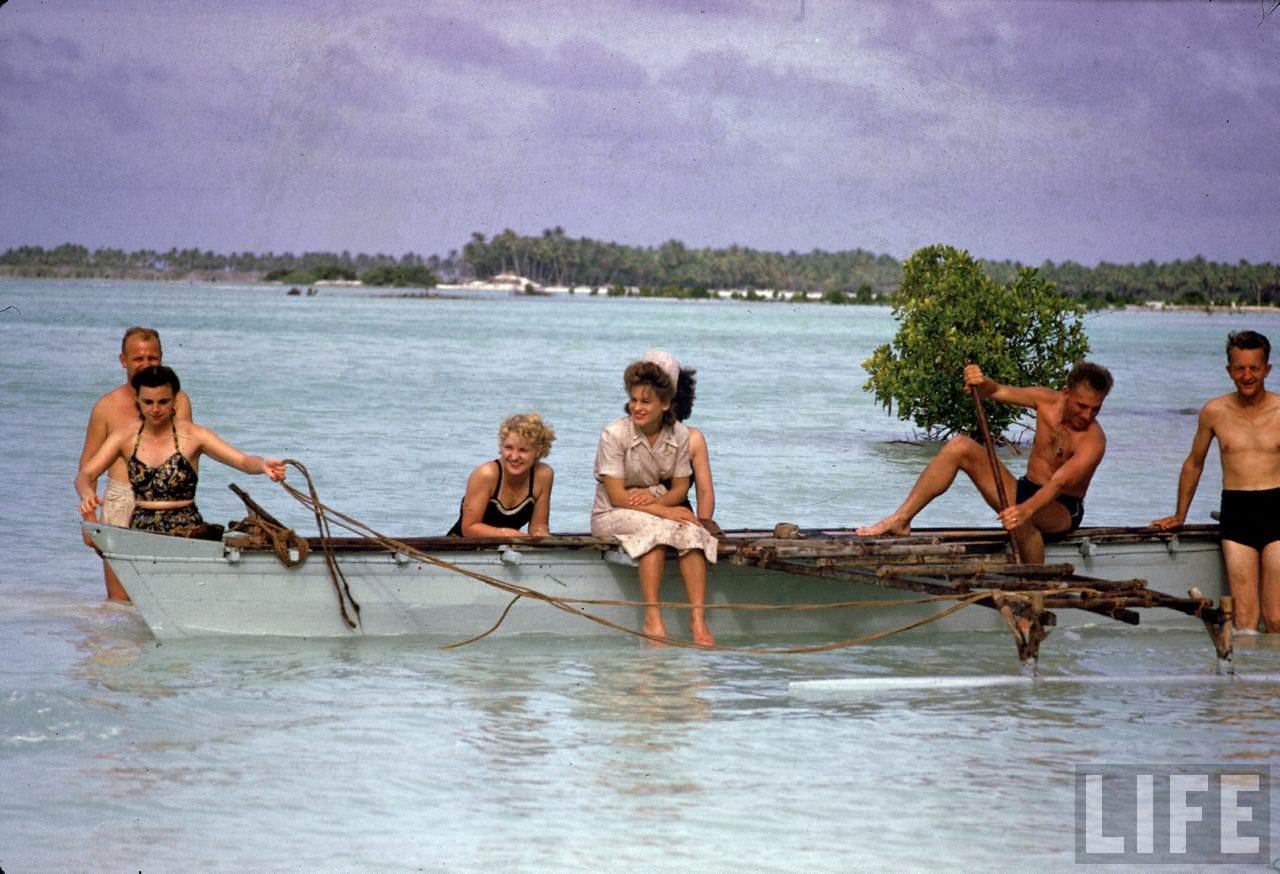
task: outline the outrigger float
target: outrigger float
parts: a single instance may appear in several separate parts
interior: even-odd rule
[[[383,536],[286,485],[296,498],[316,511],[321,537],[298,537],[234,486],[250,513],[219,540],[185,539],[87,522],[83,526],[123,584],[157,640],[224,636],[340,637],[413,635],[448,643],[469,642],[490,633],[583,636],[624,632],[640,635],[642,602],[634,563],[613,540],[575,534],[516,539]],[[936,631],[1005,629],[1013,635],[1021,661],[1034,667],[1041,643],[1065,610],[1062,624],[1081,625],[1107,619],[1138,626],[1142,610],[1157,624],[1202,624],[1209,634],[1222,669],[1231,670],[1231,610],[1215,525],[1188,526],[1174,533],[1147,528],[1083,528],[1048,545],[1045,564],[1018,564],[1007,554],[1008,536],[999,529],[920,529],[905,537],[858,537],[847,529],[801,529],[783,523],[772,530],[735,530],[719,536],[720,562],[709,568],[707,600],[710,622],[719,640],[766,652],[806,652],[835,649],[930,624]],[[669,628],[682,628],[679,603],[664,603]],[[820,639],[826,643],[759,650],[772,642]],[[363,536],[329,536],[329,520]],[[684,592],[673,568],[665,590]]]

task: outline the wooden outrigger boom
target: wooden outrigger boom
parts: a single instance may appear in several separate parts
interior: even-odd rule
[[[967,537],[965,533],[927,535],[876,539],[829,537],[819,539],[765,538],[734,543],[727,557],[731,562],[792,574],[858,583],[939,596],[984,595],[971,603],[1001,612],[1014,638],[1021,662],[1034,669],[1040,646],[1057,620],[1054,610],[1079,609],[1135,626],[1141,622],[1137,608],[1166,608],[1201,619],[1214,645],[1220,672],[1232,672],[1231,598],[1223,597],[1218,607],[1194,589],[1182,598],[1149,588],[1145,579],[1113,580],[1079,575],[1072,564],[1022,564],[1003,552],[1004,542],[990,536]]]

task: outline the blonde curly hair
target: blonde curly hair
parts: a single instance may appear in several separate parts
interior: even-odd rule
[[[537,411],[526,414],[515,414],[506,419],[502,424],[498,433],[499,448],[508,435],[513,433],[525,440],[534,450],[538,459],[544,458],[550,453],[552,443],[555,439],[555,432],[549,424],[543,421]]]

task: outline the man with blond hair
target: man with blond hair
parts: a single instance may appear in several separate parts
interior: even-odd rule
[[[125,427],[140,427],[142,421],[137,407],[135,393],[130,384],[133,375],[143,368],[162,364],[162,352],[159,334],[151,328],[135,326],[125,331],[118,360],[125,371],[124,383],[102,395],[93,406],[79,463],[80,467],[97,452],[112,431]],[[128,478],[127,463],[118,458],[109,468],[107,487],[102,499],[101,522],[127,528],[133,511],[133,494]],[[104,560],[104,574],[108,599],[128,602],[129,596],[108,565]],[[190,399],[185,392],[179,392],[175,402],[176,417],[188,421],[192,419]],[[93,546],[86,535],[85,543]],[[93,515],[86,515],[86,519],[93,520]]]
[[[1265,380],[1271,371],[1269,339],[1253,330],[1230,332],[1226,345],[1227,372],[1236,390],[1205,402],[1200,412],[1191,450],[1180,471],[1175,514],[1152,521],[1155,527],[1174,530],[1184,524],[1212,442],[1217,439],[1222,470],[1220,517],[1221,546],[1234,606],[1234,622],[1237,632],[1256,633],[1260,617],[1266,632],[1280,632],[1280,396],[1266,389]]]

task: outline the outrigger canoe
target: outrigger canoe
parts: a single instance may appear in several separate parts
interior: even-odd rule
[[[1216,524],[1168,532],[1144,528],[1084,528],[1049,544],[1044,565],[1015,565],[1007,554],[1007,536],[998,529],[924,529],[905,537],[859,537],[846,529],[735,530],[721,535],[719,563],[708,568],[709,621],[720,643],[748,646],[782,642],[851,639],[934,619],[931,630],[1012,630],[1023,660],[1032,661],[1049,626],[1106,622],[1205,625],[1221,658],[1230,657],[1230,614]],[[86,521],[84,528],[113,568],[149,628],[159,640],[221,636],[343,637],[412,635],[452,643],[485,633],[587,636],[640,628],[642,607],[636,568],[614,541],[579,534],[517,539],[420,537],[296,537],[288,545],[232,531],[217,541],[178,538]],[[684,591],[672,555],[662,593],[673,602],[683,600]],[[678,636],[687,624],[678,605],[666,609],[667,626]]]

